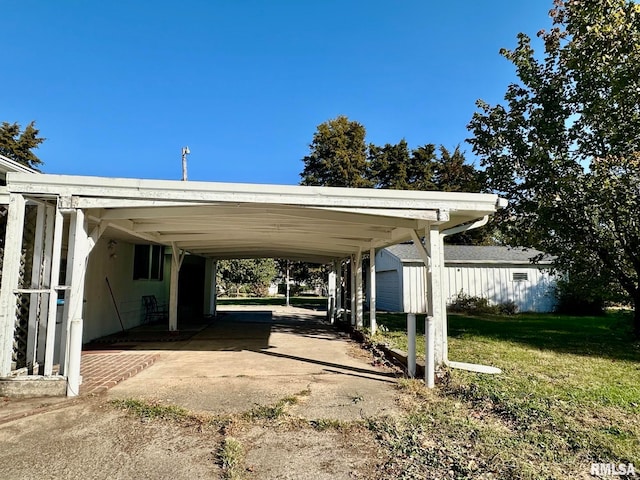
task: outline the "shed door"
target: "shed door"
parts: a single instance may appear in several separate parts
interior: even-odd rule
[[[384,271],[377,273],[376,292],[376,304],[379,309],[390,311],[403,311],[400,302],[400,276],[398,271]]]

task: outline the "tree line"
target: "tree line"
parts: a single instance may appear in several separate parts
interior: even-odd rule
[[[482,186],[481,173],[473,165],[466,163],[464,155],[459,146],[451,153],[446,147],[428,143],[411,150],[404,138],[395,144],[376,145],[366,141],[366,129],[360,122],[349,120],[345,115],[340,115],[319,125],[310,145],[310,153],[302,159],[304,165],[301,174],[301,185],[362,188],[377,188],[415,190],[478,191]]]

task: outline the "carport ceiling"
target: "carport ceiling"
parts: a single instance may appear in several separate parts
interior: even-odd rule
[[[221,259],[268,257],[299,259],[324,263],[333,259],[344,258],[357,251],[383,247],[410,239],[412,230],[419,231],[431,225],[438,225],[441,230],[470,222],[494,213],[499,204],[498,196],[485,194],[294,186],[148,180],[8,173],[7,186],[9,192],[44,198],[59,198],[61,208],[84,208],[90,223],[90,229],[100,229],[107,237],[176,246],[193,254]]]

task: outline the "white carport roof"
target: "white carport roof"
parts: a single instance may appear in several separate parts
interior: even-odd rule
[[[280,185],[216,183],[51,175],[45,174],[7,173],[7,191],[35,198],[59,199],[61,208],[82,208],[90,222],[89,231],[96,229],[110,237],[175,246],[190,253],[219,259],[230,258],[275,257],[324,262],[346,257],[353,253],[386,246],[410,239],[413,231],[420,231],[433,224],[444,230],[480,219],[495,212],[504,203],[495,195],[489,194],[361,189]]]

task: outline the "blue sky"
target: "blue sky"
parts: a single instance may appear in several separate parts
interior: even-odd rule
[[[342,113],[367,127],[367,140],[376,144],[394,143],[405,137],[411,148],[431,142],[452,148],[459,144],[469,153],[467,126],[479,97],[492,104],[500,102],[507,86],[515,78],[512,66],[497,53],[501,47],[514,47],[518,31],[534,36],[539,29],[549,27],[550,1],[512,0],[403,1],[295,0],[162,1],[0,0],[5,58],[0,83],[0,120],[25,124],[34,119],[46,141],[36,152],[44,162],[45,173],[174,179],[181,178],[180,147],[189,145],[189,180],[296,184],[317,125]]]

